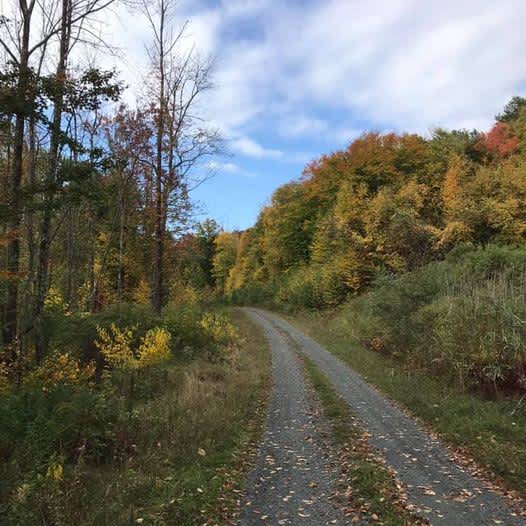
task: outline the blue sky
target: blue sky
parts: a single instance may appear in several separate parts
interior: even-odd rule
[[[205,216],[215,217],[225,228],[246,228],[253,223],[259,210],[278,186],[299,176],[305,163],[320,155],[343,147],[364,130],[427,132],[435,127],[486,129],[494,116],[513,94],[526,94],[526,51],[523,31],[526,21],[526,2],[521,0],[327,0],[179,0],[177,24],[190,21],[183,46],[195,46],[203,56],[213,56],[215,60],[214,82],[216,87],[202,102],[201,113],[223,132],[230,155],[212,161],[216,175],[193,192]],[[113,25],[114,43],[122,47],[124,55],[122,74],[130,87],[128,97],[132,99],[145,69],[146,59],[144,49],[149,33],[146,21],[120,7]]]

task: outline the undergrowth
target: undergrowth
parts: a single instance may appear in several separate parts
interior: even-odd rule
[[[69,525],[107,525],[150,524],[161,525],[230,524],[236,513],[236,493],[243,479],[244,459],[248,445],[257,435],[261,422],[261,408],[270,377],[269,355],[263,338],[240,314],[234,313],[239,330],[235,330],[227,312],[198,313],[191,310],[168,313],[161,319],[133,307],[120,306],[116,317],[117,308],[88,319],[65,319],[61,325],[74,324],[83,329],[76,346],[69,351],[70,368],[45,368],[55,375],[50,383],[48,377],[8,388],[0,397],[0,515],[4,525],[22,526],[38,524]],[[99,333],[99,372],[86,377],[77,373],[87,365],[80,359],[97,349],[97,326]],[[96,348],[88,352],[80,344],[83,335],[87,346]],[[55,333],[54,342],[70,338]]]

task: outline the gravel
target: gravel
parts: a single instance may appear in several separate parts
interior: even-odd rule
[[[296,328],[274,314],[257,309],[245,309],[264,328],[272,346],[275,383],[267,430],[258,464],[248,483],[254,488],[251,507],[271,517],[266,524],[330,524],[330,517],[338,519],[329,508],[322,510],[319,506],[329,492],[331,474],[316,443],[315,421],[309,419],[304,384],[300,369],[285,341],[275,329],[288,333],[303,354],[313,360],[328,377],[334,388],[349,405],[361,426],[370,434],[370,443],[380,450],[389,466],[395,470],[399,479],[406,487],[409,502],[417,513],[427,518],[432,524],[454,526],[473,526],[501,524],[506,526],[525,525],[524,521],[513,511],[504,498],[492,490],[489,484],[474,477],[451,458],[446,447],[438,440],[430,435],[413,419],[388,400],[344,363]],[[283,517],[300,507],[303,499],[315,499],[319,505],[312,507],[311,519],[298,522],[279,522],[274,518]],[[292,489],[298,492],[298,500],[279,503],[279,498]],[[248,510],[242,524],[262,524],[251,520],[252,516]],[[315,474],[316,491],[309,491],[308,483]],[[265,463],[267,457],[274,459],[272,464]]]
[[[251,309],[248,314],[264,329],[272,350],[273,388],[264,435],[258,453],[256,463],[247,480],[247,492],[242,501],[241,524],[245,526],[260,525],[295,525],[314,526],[350,524],[331,499],[339,473],[335,460],[331,456],[330,439],[327,435],[328,427],[316,406],[312,389],[305,381],[301,363],[294,350],[290,348],[282,335],[262,315]]]

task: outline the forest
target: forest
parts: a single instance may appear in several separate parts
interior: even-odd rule
[[[252,228],[242,232],[221,232],[217,238],[213,271],[217,288],[235,303],[261,303],[284,309],[333,309],[354,298],[347,322],[364,345],[442,374],[455,370],[460,385],[498,393],[502,390],[521,393],[526,386],[525,310],[526,158],[526,98],[513,97],[488,131],[435,129],[429,138],[413,134],[365,133],[346,148],[318,158],[307,165],[300,178],[277,189]]]
[[[116,71],[100,68],[103,56],[112,52],[103,40],[99,22],[113,6],[112,0],[25,0],[3,3],[0,21],[1,66],[0,71],[0,315],[2,330],[0,345],[0,515],[2,524],[116,524],[140,519],[141,495],[158,518],[166,514],[192,523],[203,505],[194,495],[198,489],[219,493],[222,482],[209,476],[247,432],[244,426],[253,410],[264,372],[250,372],[259,358],[250,353],[238,357],[239,333],[227,315],[201,307],[212,300],[211,256],[219,226],[211,220],[195,225],[189,193],[210,175],[202,167],[223,148],[220,134],[199,113],[198,103],[211,86],[211,61],[183,43],[186,27],[175,24],[175,1],[139,2],[128,7],[143,16],[149,27],[148,55],[150,60],[140,99],[132,108],[123,101],[125,86]],[[218,401],[210,405],[206,400],[220,392]],[[223,420],[231,421],[229,433],[224,432]],[[151,480],[163,483],[152,493]],[[196,424],[205,406],[209,413]],[[190,274],[194,288],[186,286]],[[169,475],[178,468],[180,477]]]
[[[343,149],[318,157],[274,192],[250,229],[226,232],[213,218],[197,221],[191,192],[209,177],[207,161],[224,153],[224,137],[199,112],[201,99],[213,86],[213,61],[182,45],[186,28],[173,25],[175,0],[133,3],[150,24],[149,67],[137,105],[126,104],[126,87],[116,71],[96,66],[106,49],[95,23],[111,6],[112,0],[20,0],[0,15],[0,320],[0,517],[2,524],[215,524],[232,516],[249,446],[257,436],[270,383],[269,356],[258,351],[267,344],[234,306],[258,305],[293,316],[331,320],[332,330],[408,371],[419,371],[483,400],[523,402],[526,389],[526,98],[512,97],[488,131],[435,129],[428,135],[367,132]],[[491,461],[518,488],[522,475]],[[96,59],[86,61],[88,47]]]

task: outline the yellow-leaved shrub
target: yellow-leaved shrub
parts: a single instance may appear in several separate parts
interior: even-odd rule
[[[148,330],[140,342],[138,348],[134,349],[133,343],[136,327],[128,327],[120,328],[112,323],[108,330],[100,327],[97,328],[98,338],[94,343],[103,356],[106,362],[110,367],[120,369],[135,369],[159,364],[170,359],[170,346],[171,336],[170,332],[163,328],[158,327]]]
[[[167,330],[160,327],[156,327],[148,331],[142,339],[138,351],[138,362],[139,366],[146,366],[157,365],[170,359],[170,345],[171,335]]]
[[[76,358],[72,356],[70,352],[63,352],[55,351],[45,358],[43,362],[36,368],[29,373],[24,380],[25,384],[40,388],[44,391],[48,391],[60,385],[72,385],[86,383],[92,378],[95,371],[93,363],[83,367]]]
[[[234,343],[238,337],[237,331],[234,325],[230,322],[226,316],[218,313],[206,313],[202,318],[200,322],[200,326],[208,338],[214,343],[218,345],[228,345]]]
[[[0,394],[8,392],[10,388],[9,375],[9,370],[8,366],[4,363],[0,361]]]
[[[61,293],[54,287],[50,287],[50,288],[44,300],[44,305],[46,310],[62,312],[67,315],[71,314],[69,313],[68,307]]]
[[[120,368],[125,369],[134,367],[136,359],[131,346],[134,336],[135,327],[126,327],[122,329],[112,323],[108,329],[97,327],[98,338],[94,343],[103,356],[107,364],[114,368]]]

